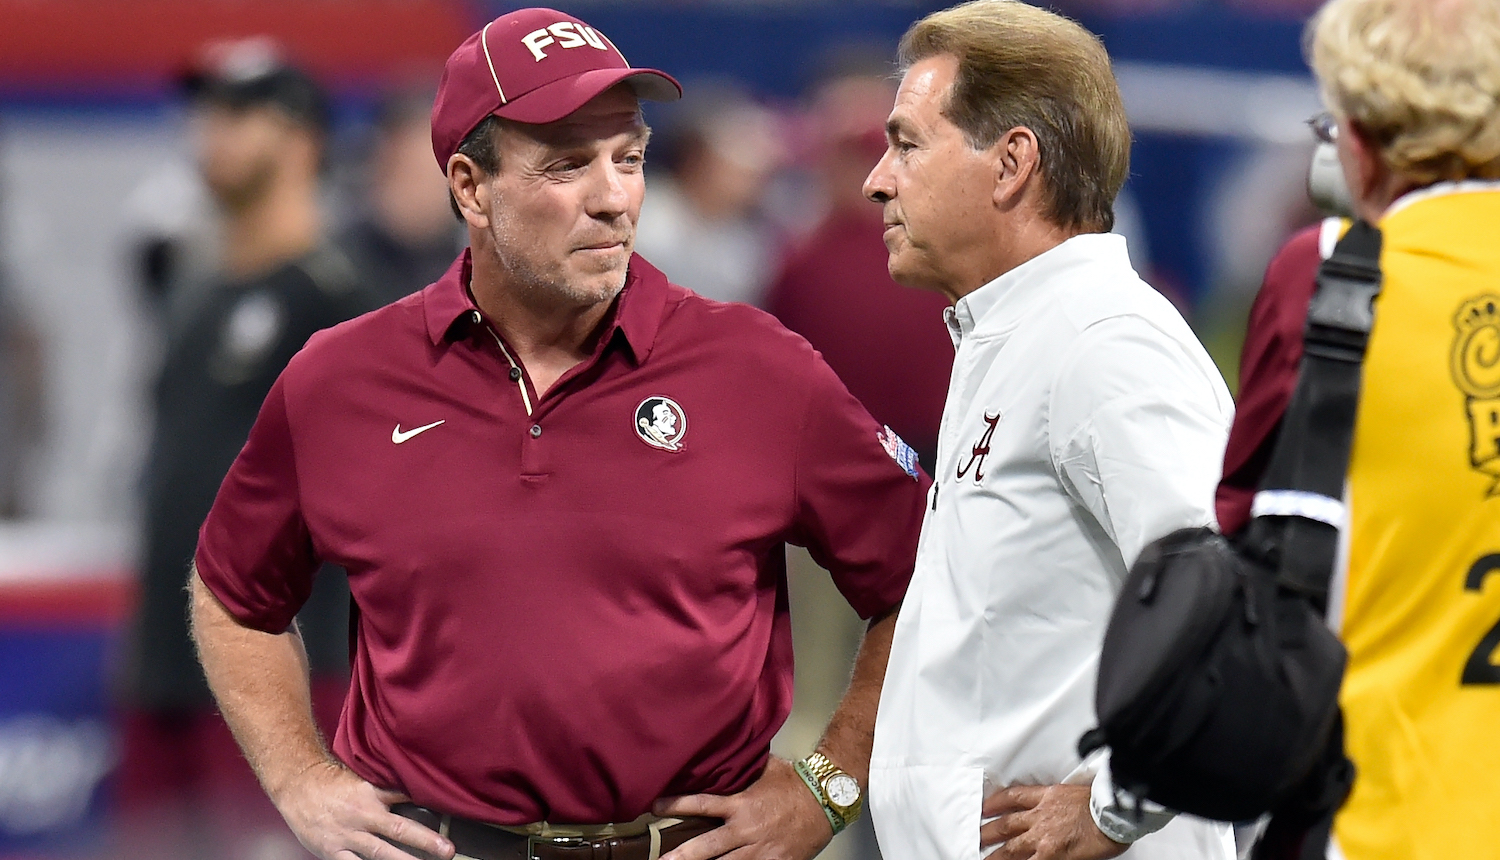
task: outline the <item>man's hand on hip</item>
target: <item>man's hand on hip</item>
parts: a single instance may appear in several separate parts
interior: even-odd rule
[[[732,854],[735,860],[808,860],[824,848],[832,838],[832,828],[818,801],[788,761],[772,756],[761,776],[743,792],[730,796],[704,794],[658,800],[654,813],[661,816],[702,816],[724,819],[724,825],[689,841],[663,856],[660,860],[707,860]]]
[[[1002,843],[1000,848],[986,856],[989,860],[1100,860],[1120,855],[1128,846],[1109,839],[1094,823],[1090,810],[1090,786],[1052,785],[1048,786],[1013,786],[1000,790],[986,799],[983,806],[983,818],[992,819],[981,825],[980,836],[981,851]]]
[[[328,761],[308,768],[275,794],[276,804],[292,831],[306,848],[322,860],[415,860],[415,855],[390,843],[399,843],[443,860],[454,857],[455,849],[451,842],[419,823],[390,812],[389,805],[410,800],[399,793],[378,789],[341,765]]]

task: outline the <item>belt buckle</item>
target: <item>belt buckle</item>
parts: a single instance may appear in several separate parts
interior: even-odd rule
[[[528,835],[526,855],[527,860],[542,860],[537,852],[538,846],[546,846],[562,848],[572,847],[581,848],[590,844],[591,841],[580,836],[548,836]]]

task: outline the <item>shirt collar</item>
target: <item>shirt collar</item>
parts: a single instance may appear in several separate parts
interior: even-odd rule
[[[1464,193],[1500,191],[1500,180],[1468,179],[1455,181],[1444,181],[1407,192],[1392,202],[1381,217],[1381,221],[1417,202],[1436,197]]]
[[[422,295],[426,325],[431,342],[435,345],[440,345],[448,340],[458,338],[466,332],[466,326],[473,323],[477,307],[468,293],[467,286],[471,276],[472,264],[470,249],[466,248],[438,280],[423,290]]]
[[[624,287],[609,314],[601,344],[606,344],[619,334],[638,364],[644,362],[653,349],[669,293],[667,277],[637,254],[631,256]],[[425,321],[431,342],[436,345],[463,337],[482,318],[468,288],[472,275],[471,249],[466,248],[438,281],[423,290]]]
[[[1077,267],[1098,263],[1129,269],[1130,265],[1124,237],[1110,233],[1086,233],[1075,236],[1005,273],[963,297],[944,313],[955,347],[962,339],[976,335],[987,336],[1007,333],[1017,325],[1033,302],[1045,293],[1048,285],[1057,277]]]

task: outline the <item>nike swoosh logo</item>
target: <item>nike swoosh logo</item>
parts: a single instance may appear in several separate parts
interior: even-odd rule
[[[402,431],[399,422],[395,427],[391,436],[391,441],[396,444],[400,444],[428,430],[445,423],[445,420],[440,420],[429,424],[406,431]]]

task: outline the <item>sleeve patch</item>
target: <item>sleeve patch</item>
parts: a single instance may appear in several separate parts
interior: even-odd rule
[[[919,480],[918,457],[915,451],[887,426],[883,426],[877,433],[877,438],[880,444],[895,463],[907,474],[915,480]]]

